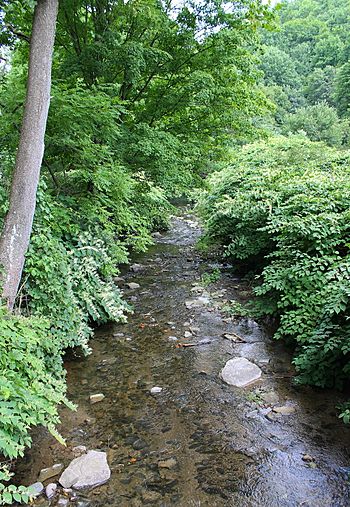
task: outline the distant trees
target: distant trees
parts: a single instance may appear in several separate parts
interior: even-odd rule
[[[292,2],[283,0],[279,12],[281,27],[279,32],[265,34],[266,49],[262,57],[261,67],[265,75],[264,80],[269,97],[276,97],[277,110],[274,114],[276,130],[282,132],[302,130],[313,140],[323,140],[333,146],[347,145],[349,140],[347,132],[347,122],[340,121],[339,117],[346,118],[349,114],[348,108],[350,103],[350,47],[348,37],[350,26],[350,5],[347,0],[296,0]],[[281,88],[277,94],[276,86]]]

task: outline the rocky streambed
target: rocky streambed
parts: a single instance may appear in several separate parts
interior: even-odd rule
[[[50,500],[43,491],[34,504],[46,506],[103,506],[136,507],[147,505],[165,506],[252,507],[344,507],[350,505],[349,475],[350,471],[350,430],[336,418],[335,406],[339,400],[335,392],[293,387],[290,357],[283,344],[271,341],[269,331],[250,319],[228,317],[224,307],[230,299],[239,301],[247,295],[244,283],[235,277],[230,267],[204,261],[193,247],[201,231],[193,217],[185,214],[173,219],[171,230],[157,238],[155,246],[146,254],[139,257],[126,275],[119,282],[135,311],[126,325],[110,325],[100,329],[91,344],[93,351],[90,357],[67,362],[69,396],[79,406],[76,412],[62,410],[62,423],[59,429],[68,442],[64,448],[43,430],[36,434],[33,447],[19,466],[19,478],[26,484],[34,483],[41,477],[43,486],[49,486]],[[94,459],[101,478],[99,485],[81,482],[92,472],[87,455]],[[222,271],[220,279],[206,286],[202,283],[204,273],[218,268]],[[57,474],[49,477],[39,471],[55,466]],[[67,482],[67,468],[73,460],[75,464]]]

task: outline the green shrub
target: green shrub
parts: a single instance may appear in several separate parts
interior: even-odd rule
[[[64,403],[71,406],[65,396],[65,390],[64,371],[62,365],[62,350],[59,343],[53,338],[48,321],[34,317],[28,318],[8,314],[5,309],[0,309],[0,417],[1,421],[0,434],[0,451],[6,457],[13,458],[23,456],[24,448],[31,443],[31,438],[28,432],[31,427],[40,424],[46,427],[54,436],[58,437],[55,427],[59,420],[57,409],[57,404]]]
[[[235,156],[232,165],[211,178],[211,190],[202,196],[199,206],[205,221],[207,242],[218,244],[223,254],[235,260],[241,260],[250,265],[258,258],[263,258],[255,290],[256,294],[262,297],[261,307],[265,313],[279,316],[280,324],[275,338],[293,339],[296,345],[294,362],[299,374],[298,381],[324,387],[331,386],[342,387],[350,372],[350,330],[349,319],[350,297],[350,185],[349,152],[338,152],[320,143],[313,143],[302,137],[294,136],[288,138],[280,137],[245,147]]]

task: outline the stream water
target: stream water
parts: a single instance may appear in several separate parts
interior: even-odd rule
[[[64,448],[43,430],[34,434],[34,445],[19,466],[18,475],[27,484],[35,482],[40,469],[58,463],[68,464],[73,458],[72,448],[79,445],[106,451],[112,474],[108,483],[89,492],[65,495],[67,505],[135,507],[146,505],[188,507],[192,506],[277,507],[344,507],[350,505],[349,475],[350,471],[349,441],[350,430],[337,419],[335,406],[339,400],[336,392],[292,387],[290,357],[283,344],[271,341],[268,331],[252,320],[228,318],[223,309],[226,300],[243,300],[247,295],[247,288],[232,272],[228,266],[221,266],[221,279],[205,288],[201,284],[201,273],[212,270],[216,266],[202,259],[193,247],[201,231],[192,216],[185,214],[175,218],[169,231],[157,239],[155,246],[137,259],[136,272],[129,271],[120,283],[135,311],[124,325],[111,325],[100,328],[91,344],[92,356],[67,362],[69,396],[78,406],[77,412],[62,409],[62,423],[59,429],[68,442]],[[260,381],[244,389],[227,386],[218,375],[228,359],[240,355],[256,362],[264,370]],[[234,333],[244,339],[245,343],[236,344],[222,336],[226,333]],[[39,505],[63,505],[62,496],[50,502],[41,498],[35,502]],[[103,392],[105,399],[99,403],[90,405],[89,395]],[[288,416],[270,410],[275,405],[292,407]],[[129,282],[137,282],[141,287],[133,290],[126,287]],[[163,389],[153,396],[149,390],[156,385]],[[191,347],[179,347],[179,343],[198,344]]]

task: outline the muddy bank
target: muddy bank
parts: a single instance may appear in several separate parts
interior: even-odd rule
[[[290,359],[282,344],[272,342],[266,330],[250,319],[230,320],[222,310],[226,300],[239,299],[246,289],[227,267],[221,266],[221,279],[205,288],[201,282],[201,274],[216,267],[204,264],[193,245],[201,232],[190,214],[174,219],[171,230],[157,239],[156,245],[146,254],[137,259],[138,266],[121,281],[126,296],[136,310],[126,325],[111,325],[100,329],[91,344],[94,353],[88,358],[67,363],[69,396],[78,406],[77,412],[63,410],[60,430],[68,442],[65,449],[44,432],[36,435],[34,445],[19,468],[19,475],[26,485],[36,481],[40,469],[58,463],[68,464],[73,458],[72,448],[79,445],[106,451],[112,474],[107,484],[89,492],[66,493],[67,505],[136,507],[144,505],[170,506],[309,507],[344,507],[350,505],[350,494],[348,480],[350,461],[349,451],[350,431],[336,417],[337,393],[292,387]],[[237,388],[226,385],[218,376],[227,360],[240,355],[256,363],[262,370],[261,379],[249,387]],[[103,401],[91,405],[89,395],[103,393]],[[57,496],[50,503],[42,498],[36,503],[55,506],[59,500]],[[241,337],[245,343],[236,343],[224,334]],[[161,393],[150,394],[152,387],[162,387]],[[195,345],[185,348],[178,344]],[[279,407],[290,407],[279,412]]]

